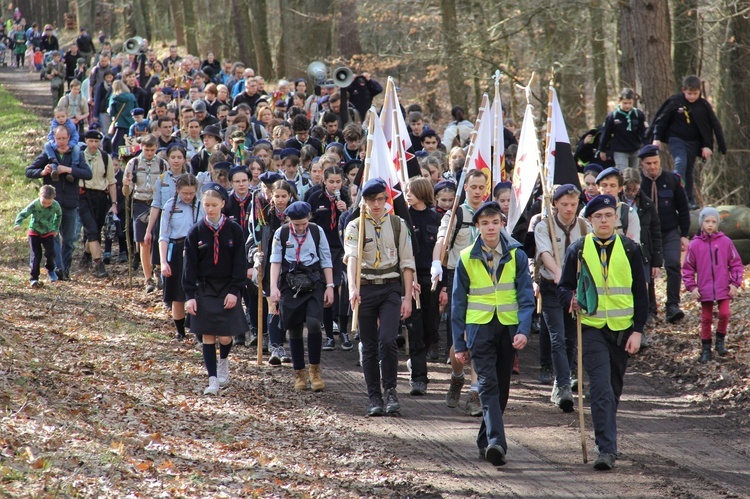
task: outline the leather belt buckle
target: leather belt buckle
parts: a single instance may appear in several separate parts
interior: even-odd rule
[[[381,278],[378,278],[370,280],[370,283],[376,285],[381,285],[386,283],[386,279]]]

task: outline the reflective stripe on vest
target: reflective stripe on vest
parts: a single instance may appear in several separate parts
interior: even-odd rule
[[[474,246],[472,245],[461,251],[461,261],[469,277],[470,285],[467,303],[466,324],[486,324],[490,322],[495,314],[502,325],[518,325],[518,306],[515,281],[516,271],[515,249],[510,250],[511,259],[504,264],[497,286],[495,285],[482,259],[471,258],[471,252]]]
[[[591,233],[584,238],[583,257],[590,270],[596,286],[598,297],[598,305],[596,313],[590,316],[582,315],[580,320],[583,324],[598,328],[607,326],[614,331],[625,330],[633,325],[634,299],[632,293],[632,274],[630,265],[620,235],[614,241],[611,255],[608,259],[608,278],[606,284],[604,280],[599,251]]]

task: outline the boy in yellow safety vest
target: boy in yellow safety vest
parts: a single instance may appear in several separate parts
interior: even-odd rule
[[[456,265],[452,294],[452,326],[455,357],[460,363],[467,363],[471,357],[478,379],[478,393],[483,412],[483,418],[477,439],[480,456],[496,466],[505,465],[507,448],[503,422],[503,413],[507,404],[515,350],[525,348],[530,331],[534,301],[532,283],[528,268],[528,258],[519,243],[501,234],[504,226],[500,204],[493,201],[484,204],[475,211],[472,221],[479,231],[480,237],[471,245],[462,251]]]
[[[616,233],[617,217],[616,210],[617,200],[611,195],[604,194],[595,197],[586,205],[585,214],[594,230],[568,247],[558,287],[558,296],[565,310],[581,312],[582,334],[581,344],[584,366],[588,375],[591,397],[591,411],[595,435],[596,449],[599,454],[593,465],[596,470],[611,470],[617,457],[617,443],[616,416],[629,356],[639,352],[644,325],[647,319],[649,306],[643,262],[639,245],[631,240]],[[579,283],[580,279],[591,284],[589,293]]]

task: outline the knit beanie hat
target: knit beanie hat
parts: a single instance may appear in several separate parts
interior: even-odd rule
[[[717,222],[721,221],[718,210],[713,207],[706,207],[701,210],[699,217],[699,223],[701,226],[706,217],[712,216],[716,218]]]

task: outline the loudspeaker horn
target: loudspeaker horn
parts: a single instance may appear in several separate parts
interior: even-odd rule
[[[335,84],[339,87],[346,87],[350,86],[353,82],[355,77],[353,72],[347,67],[342,66],[335,69],[332,74]]]
[[[129,54],[138,54],[145,53],[147,49],[147,45],[146,40],[140,37],[136,36],[128,39],[124,42],[123,50]]]
[[[308,65],[307,70],[307,74],[309,78],[313,80],[317,84],[319,84],[325,80],[327,76],[327,69],[326,65],[322,62],[318,61],[313,61]]]

